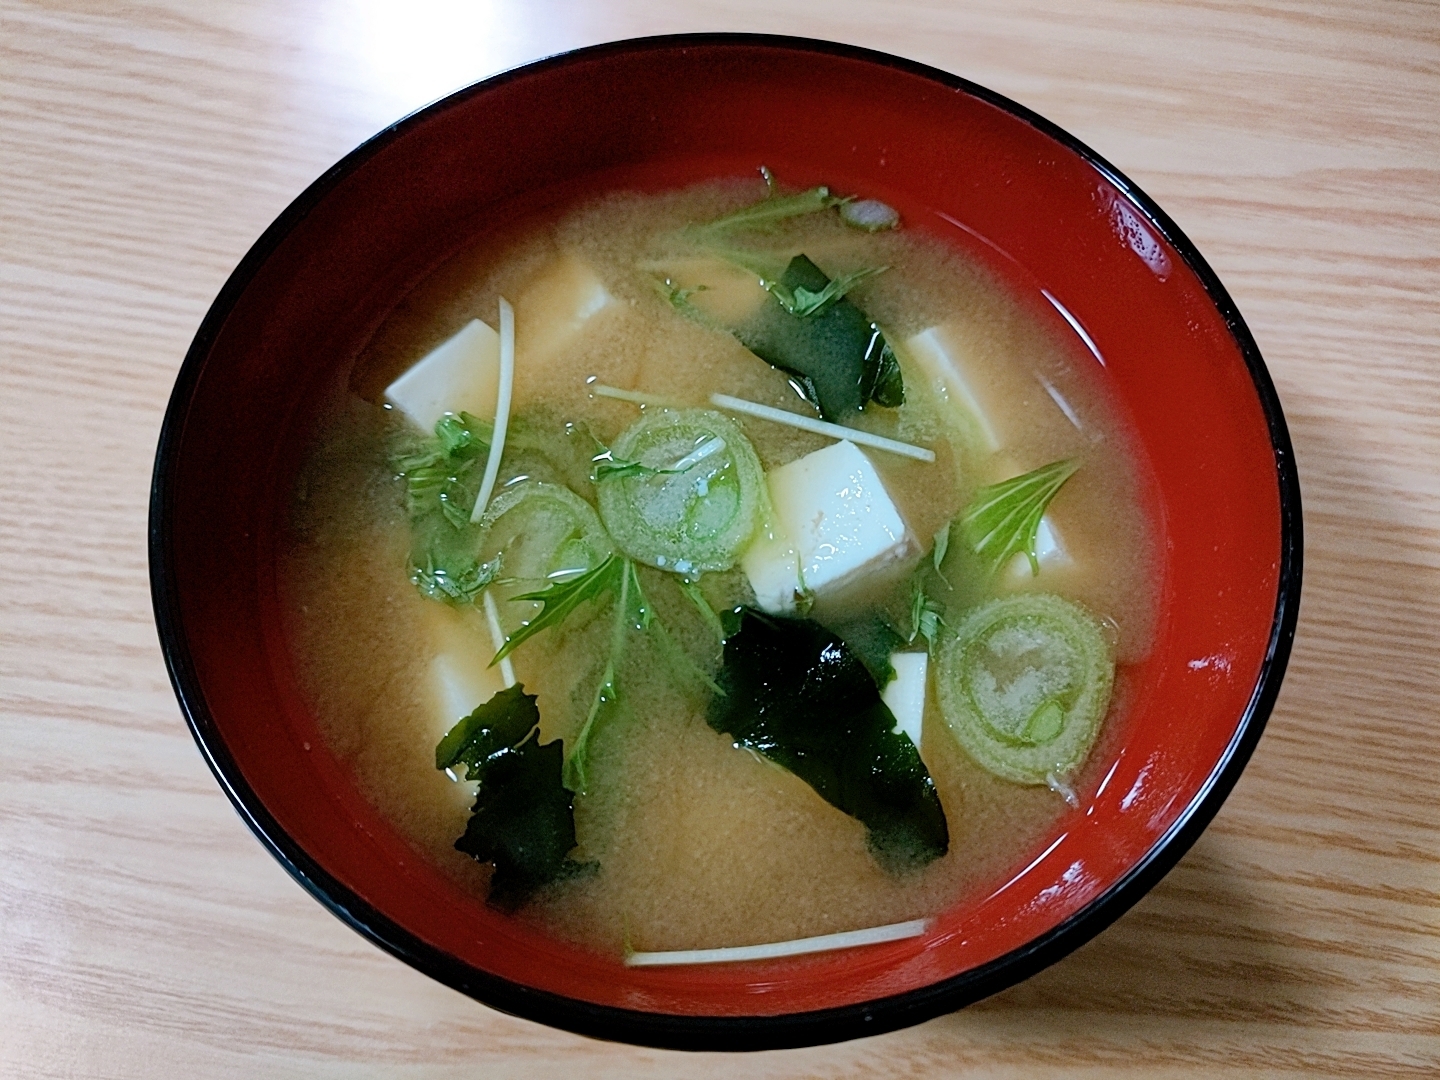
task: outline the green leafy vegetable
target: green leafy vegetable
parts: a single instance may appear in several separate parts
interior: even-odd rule
[[[695,689],[700,689],[713,694],[724,694],[723,690],[711,675],[695,662],[675,640],[662,622],[656,620],[650,628],[651,634],[650,639],[666,662],[671,672]]]
[[[599,685],[595,692],[590,709],[575,739],[570,752],[565,761],[562,776],[563,785],[572,792],[583,794],[588,790],[588,768],[591,738],[601,719],[619,709],[619,693],[616,684],[615,662],[613,658],[606,663]]]
[[[1036,549],[1037,535],[1041,520],[1048,506],[1063,485],[1079,469],[1079,463],[1071,458],[1055,462],[1017,477],[980,489],[961,515],[966,540],[972,550],[997,570],[1016,554],[1024,553],[1029,560],[1033,574],[1038,575],[1040,570]]]
[[[615,606],[610,648],[588,712],[564,759],[563,782],[570,790],[583,794],[588,789],[590,748],[595,732],[604,721],[624,710],[619,678],[631,631],[648,635],[674,670],[688,680],[718,691],[718,686],[676,644],[655,614],[640,582],[638,569],[634,561],[611,554],[595,567],[567,581],[552,583],[543,590],[515,595],[512,600],[541,602],[541,612],[508,637],[491,662],[492,666],[510,654],[518,646],[545,629],[558,626],[582,604],[614,598]]]
[[[610,651],[586,718],[577,734],[565,764],[564,783],[570,790],[583,794],[588,790],[589,778],[588,770],[591,740],[600,723],[622,710],[617,675],[624,657],[630,630],[644,632],[659,624],[654,618],[653,610],[641,586],[635,564],[629,560],[623,560],[607,587],[618,591],[611,636]]]
[[[537,699],[518,685],[499,692],[462,720],[441,740],[436,749],[436,768],[449,771],[463,765],[466,779],[480,784],[465,832],[454,844],[457,849],[494,867],[488,900],[496,906],[510,911],[524,903],[539,888],[589,868],[570,857],[576,845],[572,795],[561,783],[563,749],[560,741],[539,744]]]
[[[706,459],[724,450],[727,444],[722,436],[713,436],[702,441],[673,465],[666,467],[654,467],[638,461],[616,458],[607,448],[593,458],[592,480],[597,484],[606,479],[629,477],[647,477],[682,474]]]
[[[480,561],[476,555],[479,534],[469,520],[489,446],[490,424],[468,413],[446,414],[437,422],[434,434],[392,458],[392,466],[404,483],[412,536],[410,579],[429,598],[459,605],[473,603],[494,578],[497,567]]]
[[[689,599],[700,615],[706,626],[715,634],[722,644],[732,630],[728,628],[722,618],[706,598],[698,583],[682,578],[679,580],[682,593]]]
[[[939,651],[936,684],[942,715],[962,746],[978,764],[997,775],[1020,784],[1060,786],[1087,758],[1109,704],[1115,664],[1099,626],[1084,609],[1059,597],[1045,594],[1022,594],[994,600],[970,611]]]
[[[859,283],[889,268],[879,267],[862,269],[829,281],[823,288],[815,291],[801,284],[792,288],[784,284],[783,280],[777,281],[762,279],[762,284],[788,313],[799,318],[808,318],[822,313],[832,307]]]
[[[595,457],[592,472],[592,481],[598,484],[604,480],[631,477],[648,477],[673,472],[672,470],[654,468],[637,461],[614,458],[607,453],[604,458]]]
[[[691,287],[681,287],[675,284],[671,278],[667,277],[662,280],[656,282],[662,296],[677,310],[693,317],[698,314],[694,305],[690,301],[690,297],[696,293],[706,291],[708,287],[703,284]]]
[[[795,194],[786,196],[778,195],[772,172],[763,166],[761,172],[767,184],[767,196],[760,201],[705,224],[691,227],[693,233],[713,235],[745,230],[766,231],[787,220],[819,212],[847,203],[849,199],[833,196],[827,187],[820,186]]]
[[[910,615],[910,628],[906,639],[907,643],[913,643],[917,637],[923,637],[933,651],[944,623],[943,610],[928,594],[919,580],[915,580],[912,585],[912,591]]]
[[[951,525],[947,524],[935,534],[932,552],[932,562],[934,570],[939,573],[948,550],[950,541]]]
[[[873,678],[840,637],[811,620],[771,616],[746,608],[740,630],[726,641],[719,682],[726,696],[713,698],[708,717],[711,727],[796,774],[828,802],[865,824],[870,850],[880,864],[893,872],[922,866],[947,852],[949,837],[945,816],[930,776],[908,736],[894,733],[895,719],[881,699]]]
[[[405,479],[411,516],[417,518],[440,510],[457,529],[467,523],[489,446],[491,425],[467,412],[458,415],[447,413],[436,423],[434,436],[391,459],[397,473]]]
[[[795,376],[800,389],[828,421],[839,422],[871,401],[884,407],[897,407],[904,402],[903,378],[898,359],[877,326],[844,297],[857,285],[886,268],[863,268],[832,280],[804,255],[795,256],[778,276],[766,257],[738,246],[732,234],[749,230],[767,230],[784,221],[839,206],[848,211],[853,200],[835,197],[823,186],[790,196],[777,195],[772,174],[762,168],[769,190],[764,200],[704,225],[690,226],[690,236],[700,239],[711,253],[755,274],[777,303],[747,325],[726,327],[765,361]],[[869,230],[894,227],[899,217],[886,205],[867,199],[864,212],[847,218],[847,223]],[[675,308],[692,317],[706,321],[688,300],[694,289],[678,289],[668,278],[661,289]]]
[[[587,601],[600,599],[614,590],[626,574],[627,562],[612,554],[591,569],[567,581],[552,583],[542,590],[517,595],[510,599],[537,601],[543,604],[541,612],[507,637],[503,646],[491,661],[491,667],[513,652],[520,645],[541,631],[559,624],[578,607]]]
[[[492,436],[492,424],[463,410],[460,414],[446,413],[436,424],[435,435],[442,451],[451,458],[469,458],[481,456],[488,452]]]
[[[433,553],[426,556],[426,566],[412,566],[410,579],[423,594],[432,599],[458,604],[474,604],[483,592],[497,577],[502,562],[499,557],[484,563],[472,562],[468,564],[462,563],[459,572],[455,573],[443,566],[436,566]]]
[[[876,271],[863,271],[833,281],[807,257],[799,254],[791,260],[778,282],[767,282],[776,304],[763,306],[759,315],[733,331],[742,343],[763,360],[795,376],[797,384],[828,422],[843,422],[870,401],[892,408],[904,401],[903,380],[894,354],[879,328],[842,293]]]
[[[689,684],[714,692],[721,692],[719,686],[681,649],[658,618],[642,587],[637,566],[633,561],[625,560],[618,576],[618,588],[609,654],[587,716],[575,739],[565,764],[563,779],[568,789],[583,794],[588,790],[590,746],[595,733],[604,722],[624,711],[619,675],[632,632],[645,633],[674,673]]]

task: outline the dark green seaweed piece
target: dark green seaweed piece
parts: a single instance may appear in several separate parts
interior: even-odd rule
[[[795,376],[796,382],[827,421],[842,422],[870,401],[891,408],[904,401],[903,382],[894,354],[877,325],[849,300],[832,293],[822,301],[833,282],[804,254],[793,257],[779,281],[770,286],[774,302],[765,304],[758,317],[736,331],[743,345],[767,362]]]
[[[772,616],[746,608],[739,631],[726,641],[719,683],[725,694],[712,699],[708,717],[711,727],[796,774],[826,800],[867,827],[870,850],[879,863],[891,873],[917,868],[943,855],[948,849],[948,826],[931,777],[908,736],[894,733],[895,719],[881,699],[874,679],[840,637],[812,620]]]
[[[904,384],[896,358],[880,329],[844,296],[817,306],[812,314],[792,314],[782,297],[820,297],[832,283],[824,271],[803,255],[795,255],[779,280],[773,304],[766,304],[758,318],[736,332],[741,344],[766,362],[792,375],[823,418],[838,424],[863,409],[866,401],[892,408],[904,402]],[[809,305],[795,309],[804,312]]]
[[[537,699],[517,684],[493,696],[460,722],[437,744],[436,767],[444,770],[464,765],[466,779],[479,781],[478,794],[464,833],[455,843],[456,849],[493,866],[488,902],[508,911],[521,906],[537,889],[589,868],[569,857],[576,844],[572,793],[561,784],[563,753],[561,741],[539,744]]]
[[[891,655],[908,644],[907,638],[899,632],[885,615],[874,611],[864,616],[833,623],[831,627],[867,669],[881,690],[894,678],[895,673],[890,660]]]

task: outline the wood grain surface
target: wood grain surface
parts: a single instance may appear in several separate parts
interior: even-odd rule
[[[588,0],[256,0],[4,1],[0,3],[0,282],[0,1074],[8,1078],[327,1077],[1047,1077],[1440,1076],[1440,177],[1440,6],[1434,3],[1057,0],[829,0]],[[709,28],[818,35],[892,51],[962,74],[1015,98],[1077,134],[1144,186],[1199,244],[1244,311],[1273,373],[1292,426],[1306,502],[1306,586],[1293,662],[1269,729],[1236,791],[1192,853],[1124,919],[1064,962],[981,1005],[909,1030],[833,1047],[735,1057],[659,1052],[586,1040],[489,1011],[379,952],[305,896],[241,825],[196,752],[166,680],[151,619],[145,552],[146,491],[158,426],[176,369],[208,304],[250,243],[300,189],[373,130],[452,87],[560,49],[632,35]]]

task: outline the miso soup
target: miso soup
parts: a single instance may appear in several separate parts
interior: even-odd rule
[[[921,920],[1004,881],[1097,778],[1129,691],[1126,672],[1149,649],[1157,603],[1152,534],[1142,508],[1143,468],[1093,357],[1063,321],[965,251],[921,233],[881,203],[823,189],[785,193],[766,175],[661,194],[615,193],[481,236],[402,299],[329,403],[297,489],[279,569],[293,663],[326,735],[375,804],[422,854],[485,901],[584,947],[619,957],[772,943]]]

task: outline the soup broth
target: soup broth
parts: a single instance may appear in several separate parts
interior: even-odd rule
[[[1142,466],[1091,357],[1070,329],[963,251],[906,227],[864,232],[834,203],[754,229],[722,222],[757,199],[753,181],[721,181],[667,194],[614,194],[483,236],[439,268],[393,310],[330,403],[302,472],[278,564],[282,606],[298,680],[334,750],[351,765],[367,795],[427,859],[494,903],[491,863],[457,850],[477,794],[472,772],[437,769],[437,743],[467,714],[506,687],[505,666],[491,663],[499,641],[522,634],[544,609],[527,596],[613,561],[614,585],[519,644],[505,660],[539,712],[535,747],[562,746],[575,835],[564,873],[507,898],[516,915],[597,952],[703,949],[773,942],[922,918],[995,886],[1029,860],[1076,793],[1092,790],[1129,693],[1126,671],[1148,651],[1155,619],[1153,540],[1141,505]],[[745,741],[724,709],[739,708],[738,644],[773,625],[792,641],[802,623],[841,640],[881,691],[890,687],[886,656],[926,660],[918,685],[919,761],[944,814],[945,846],[918,855],[886,845],[876,816],[841,808],[802,761]],[[1011,596],[1061,596],[1103,640],[1107,700],[1076,761],[1021,781],[974,748],[936,690],[969,657],[953,639],[978,608]],[[431,432],[395,401],[397,379],[469,326],[488,343],[502,297],[515,302],[513,396],[486,527],[464,530],[489,451],[473,456],[451,493],[456,535],[471,538],[482,586],[437,580],[417,549],[413,496],[416,454]],[[763,471],[758,520],[739,555],[695,556],[638,553],[603,494],[627,483],[643,502],[739,450],[744,441]],[[819,548],[837,543],[804,501],[842,455],[873,496],[866,523],[893,508],[903,534],[859,570],[812,583],[834,568],[802,561],[799,587],[772,588],[774,562],[756,544],[814,526]],[[839,309],[875,323],[897,360],[905,403],[836,411],[817,380],[773,364],[777,334],[804,333]],[[1034,573],[1027,552],[991,560],[970,519],[992,486],[1064,461],[1074,470],[1041,507]],[[714,394],[839,424],[934,455],[930,461],[722,408]],[[1024,699],[1023,726],[999,732],[1000,743],[1044,751],[1075,695]],[[699,411],[727,416],[651,461],[636,427]],[[682,496],[744,499],[744,462],[733,460]],[[786,286],[800,255],[848,291]],[[1027,691],[992,672],[975,684],[1002,703]],[[503,510],[517,491],[549,493],[512,520]],[[498,389],[479,386],[488,436]],[[999,630],[986,657],[1008,656]]]

